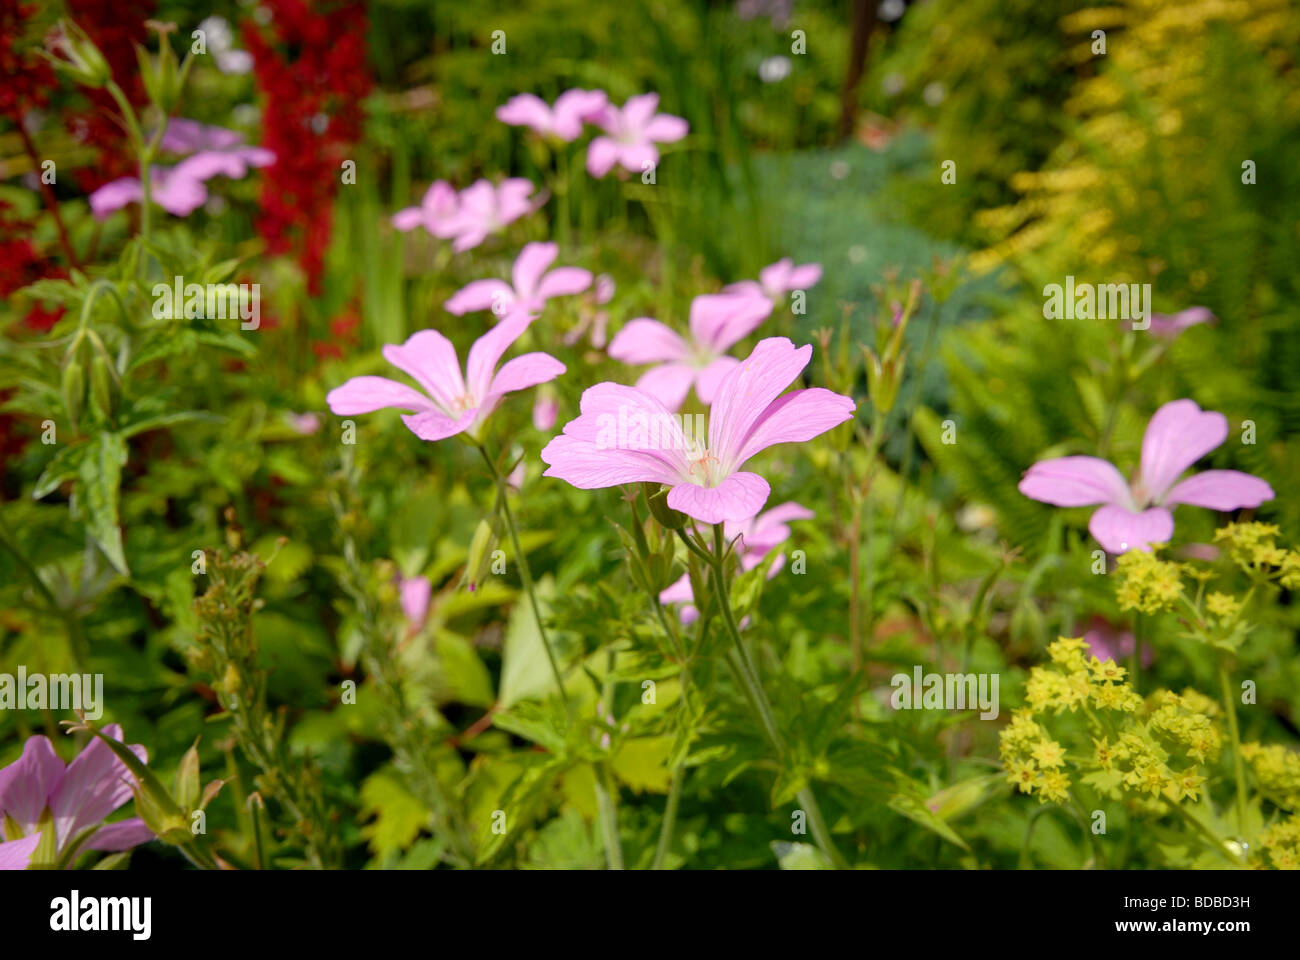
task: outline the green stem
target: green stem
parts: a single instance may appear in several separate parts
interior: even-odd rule
[[[487,464],[497,486],[503,514],[516,557],[521,579],[533,613],[562,702],[568,707],[569,702],[559,665],[541,614],[530,569],[521,545],[505,487],[506,481],[485,446],[479,445],[479,450]]]
[[[1244,834],[1244,825],[1247,800],[1245,776],[1238,722],[1228,669],[1226,655],[1219,655],[1218,671],[1225,712],[1228,720],[1236,783],[1236,813],[1238,830]]]
[[[615,792],[607,764],[601,764],[598,768],[596,780],[596,790],[599,814],[606,855],[607,868],[611,870],[624,870],[624,864],[619,833]]]
[[[660,833],[651,869],[656,870],[662,869],[672,842],[682,785],[685,777],[685,764],[678,764],[673,770],[671,783]]]

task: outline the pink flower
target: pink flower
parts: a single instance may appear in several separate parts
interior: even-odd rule
[[[617,164],[630,172],[641,173],[658,163],[659,157],[656,143],[679,141],[687,135],[689,127],[685,120],[676,116],[656,113],[659,97],[656,92],[630,98],[621,109],[608,105],[594,121],[608,135],[595,137],[588,146],[587,169],[591,176],[599,178],[604,176]]]
[[[1212,322],[1216,319],[1210,310],[1203,306],[1195,306],[1172,315],[1152,314],[1148,330],[1152,336],[1166,340],[1173,340],[1186,329],[1195,325]]]
[[[453,249],[457,252],[463,252],[479,245],[489,235],[499,231],[507,225],[534,210],[540,201],[530,198],[534,192],[534,185],[525,178],[507,178],[498,187],[485,179],[480,179],[460,193],[458,200],[458,212],[449,228],[454,236]]]
[[[634,319],[622,328],[610,344],[608,352],[611,357],[629,364],[661,364],[644,373],[637,382],[637,388],[652,395],[672,411],[680,408],[693,384],[701,403],[710,404],[722,379],[739,364],[738,360],[725,354],[727,350],[754,330],[772,312],[772,302],[762,297],[725,293],[697,296],[691,303],[689,319],[690,341],[686,340],[664,324],[649,318]]]
[[[423,627],[426,621],[431,598],[432,582],[425,576],[416,576],[411,578],[399,577],[400,604],[404,615],[408,623],[408,628],[411,633],[418,633]]]
[[[537,430],[545,432],[553,428],[558,416],[558,403],[553,395],[539,391],[533,408],[532,417],[534,426]]]
[[[795,502],[790,501],[768,510],[745,522],[729,522],[724,525],[724,534],[729,542],[740,538],[737,548],[742,570],[747,571],[759,565],[774,548],[789,539],[791,532],[786,521],[805,519],[811,519],[814,515],[812,511]],[[684,603],[679,615],[683,623],[690,623],[698,618],[698,611],[693,605],[694,598],[688,574],[684,574],[680,579],[662,591],[658,597],[663,604]],[[780,554],[771,562],[766,579],[774,578],[784,564],[784,554]]]
[[[133,775],[122,761],[98,738],[92,740],[66,768],[46,737],[39,735],[27,739],[21,758],[0,770],[0,823],[6,824],[4,849],[0,847],[0,862],[7,857],[21,860],[23,848],[12,843],[39,834],[39,822],[47,809],[53,818],[57,850],[62,853],[84,832],[93,831],[84,842],[88,849],[120,852],[155,838],[138,816],[103,826],[103,820],[132,798]],[[102,729],[105,736],[121,742],[123,729],[115,724]],[[141,745],[131,745],[130,750],[144,762],[148,753]],[[17,837],[10,834],[16,825]]]
[[[471,282],[446,301],[444,308],[450,313],[459,316],[468,312],[490,309],[497,318],[517,308],[534,314],[541,311],[546,301],[551,297],[576,294],[585,290],[592,284],[592,274],[583,268],[563,267],[545,272],[558,256],[558,246],[553,243],[533,243],[525,244],[514,264],[512,272],[513,287],[502,280],[492,279]]]
[[[812,346],[795,347],[790,340],[780,337],[761,340],[747,359],[733,367],[719,385],[710,414],[707,437],[685,435],[681,422],[658,399],[637,388],[606,382],[587,389],[581,399],[581,414],[542,450],[540,458],[550,466],[544,475],[556,477],[584,490],[638,482],[656,482],[670,487],[666,505],[705,523],[745,521],[759,513],[771,491],[763,477],[739,469],[756,454],[775,444],[808,441],[853,416],[854,401],[822,388],[802,389],[781,395],[809,363]]]
[[[1229,423],[1221,413],[1202,411],[1193,400],[1183,399],[1164,404],[1152,417],[1143,439],[1140,473],[1131,486],[1111,463],[1091,456],[1069,456],[1035,463],[1020,480],[1019,491],[1033,499],[1063,507],[1102,505],[1091,517],[1088,530],[1107,552],[1118,554],[1131,549],[1150,550],[1150,544],[1167,542],[1173,535],[1174,523],[1170,508],[1182,503],[1222,511],[1257,506],[1275,496],[1269,484],[1253,475],[1231,470],[1208,470],[1178,482],[1180,476],[1199,459],[1225,442]]]
[[[275,153],[264,148],[246,145],[240,133],[217,127],[210,127],[182,118],[174,118],[169,121],[161,142],[163,148],[172,152],[192,155],[170,168],[158,166],[151,168],[151,199],[165,210],[177,216],[187,216],[207,201],[206,181],[218,176],[239,180],[247,175],[250,167],[264,167],[275,163]],[[130,204],[143,202],[143,190],[139,178],[123,177],[105,184],[91,194],[89,201],[94,217],[101,219]]]
[[[318,413],[309,412],[300,414],[292,413],[287,413],[286,416],[292,429],[297,433],[304,436],[308,436],[316,433],[322,424],[322,418]]]
[[[1087,642],[1091,655],[1102,661],[1109,660],[1119,663],[1126,661],[1133,653],[1135,646],[1135,636],[1129,631],[1121,631],[1101,617],[1092,617],[1091,627],[1084,635],[1083,639]],[[1144,644],[1141,659],[1142,667],[1149,667],[1154,659],[1154,652],[1150,644]]]
[[[417,331],[402,346],[388,345],[383,348],[384,359],[413,378],[426,392],[422,393],[400,382],[376,376],[359,376],[330,391],[326,399],[332,412],[342,417],[391,408],[414,411],[401,417],[409,429],[423,440],[435,441],[466,432],[472,440],[504,395],[550,381],[566,370],[562,363],[544,352],[533,352],[513,358],[497,370],[497,364],[510,345],[522,335],[533,319],[524,312],[512,313],[476,341],[469,351],[466,373],[463,377],[455,348],[445,336],[434,330]]]
[[[456,191],[447,181],[437,180],[426,191],[420,206],[404,208],[392,216],[391,223],[398,231],[407,232],[421,226],[434,236],[444,239],[454,236],[459,212],[459,199]]]
[[[39,844],[41,838],[38,832],[31,836],[11,841],[0,842],[0,870],[25,870],[28,866],[35,849]]]
[[[813,263],[796,266],[788,256],[761,270],[758,281],[741,281],[724,288],[724,292],[744,293],[750,295],[762,295],[774,301],[782,300],[787,293],[796,290],[803,290],[818,284],[822,275],[821,264]]]
[[[552,108],[538,97],[530,93],[517,94],[496,110],[496,117],[504,123],[515,126],[527,126],[544,136],[552,136],[566,142],[571,142],[581,135],[584,122],[600,117],[607,104],[607,97],[604,91],[596,90],[571,89],[560,95]]]

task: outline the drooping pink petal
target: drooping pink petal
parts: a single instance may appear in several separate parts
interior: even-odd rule
[[[1198,460],[1222,444],[1227,437],[1229,424],[1222,413],[1204,411],[1191,399],[1181,399],[1166,404],[1156,411],[1148,425],[1143,441],[1141,459],[1141,483],[1152,502],[1160,502],[1181,474]]]
[[[681,408],[696,378],[697,372],[695,368],[682,363],[666,363],[648,370],[636,381],[636,388],[649,394],[657,399],[669,410],[675,412]]]
[[[54,816],[57,836],[60,845],[84,829],[98,823],[132,798],[131,785],[135,779],[126,766],[103,741],[96,736],[68,766],[62,779],[50,798],[50,809]],[[122,728],[114,723],[102,729],[104,736],[117,741],[122,741]],[[148,760],[144,746],[132,744],[128,749],[143,761]]]
[[[470,394],[481,403],[488,394],[497,365],[507,349],[528,329],[533,317],[524,311],[514,311],[476,340],[470,349],[467,361],[466,380]]]
[[[611,357],[625,363],[635,365],[652,363],[684,361],[689,356],[689,349],[682,337],[661,322],[648,318],[637,318],[627,323],[611,341],[607,351]]]
[[[603,136],[597,136],[589,143],[586,158],[586,169],[593,178],[602,178],[613,168],[619,157],[619,146],[610,138]]]
[[[766,297],[750,297],[734,294],[715,294],[695,296],[691,304],[689,321],[692,337],[699,346],[707,348],[714,355],[722,353],[759,326],[772,313],[772,303]]]
[[[734,455],[734,465],[740,466],[767,447],[782,443],[805,442],[852,418],[856,407],[852,399],[823,388],[810,388],[790,392],[773,401],[753,424]],[[736,449],[728,446],[728,451]]]
[[[766,480],[757,474],[742,471],[730,474],[716,486],[707,487],[691,483],[679,482],[669,491],[666,502],[669,507],[706,523],[719,523],[749,519],[759,512],[770,495],[770,487]]]
[[[435,409],[432,401],[407,385],[385,378],[374,376],[361,376],[350,379],[327,394],[326,401],[331,411],[338,416],[348,416],[369,413],[388,408],[417,411],[431,411]]]
[[[1018,486],[1019,492],[1032,499],[1062,507],[1087,506],[1099,504],[1133,505],[1128,485],[1116,467],[1102,459],[1084,456],[1068,456],[1034,463],[1025,473]]]
[[[89,849],[111,852],[121,852],[155,839],[155,835],[138,816],[102,826],[86,844]]]
[[[559,267],[545,274],[541,280],[536,293],[542,299],[576,294],[585,291],[592,284],[592,274],[586,269],[574,267]]]
[[[504,315],[515,302],[515,291],[510,285],[499,279],[485,279],[471,282],[457,292],[444,303],[444,309],[453,315],[460,316],[468,312],[491,310],[498,316]]]
[[[485,406],[489,400],[505,394],[529,388],[554,379],[565,372],[565,366],[559,360],[544,352],[532,352],[515,357],[504,364],[492,379],[488,392],[484,400]]]
[[[696,394],[704,405],[711,405],[721,383],[728,373],[741,363],[736,358],[728,356],[722,356],[711,362],[699,371],[695,381]]]
[[[0,843],[0,870],[26,870],[33,854],[41,839],[41,835],[37,833],[30,836]]]
[[[5,816],[12,818],[26,833],[36,828],[50,795],[57,788],[64,774],[64,763],[56,754],[49,740],[44,735],[34,735],[27,740],[20,758],[0,770],[0,821]]]
[[[421,330],[412,335],[401,345],[386,344],[380,352],[388,362],[411,377],[447,411],[454,409],[466,390],[455,348],[448,338],[436,330]],[[411,407],[423,411],[425,407]]]
[[[1152,543],[1167,543],[1173,535],[1174,525],[1172,516],[1167,509],[1156,507],[1138,513],[1120,505],[1107,504],[1094,512],[1089,523],[1089,532],[1108,553],[1119,554],[1132,549],[1150,551]]]
[[[542,275],[558,255],[558,246],[553,243],[543,243],[531,242],[526,244],[516,259],[512,271],[512,280],[514,288],[519,298],[528,301],[536,295]]]
[[[1209,470],[1193,475],[1178,483],[1164,496],[1163,503],[1167,506],[1185,504],[1223,511],[1257,507],[1265,501],[1273,499],[1275,495],[1270,485],[1262,479],[1246,473],[1233,470]]]

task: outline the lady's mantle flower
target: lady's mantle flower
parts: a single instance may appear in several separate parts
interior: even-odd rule
[[[1181,503],[1223,511],[1257,506],[1275,496],[1270,485],[1258,477],[1233,470],[1208,470],[1177,482],[1185,470],[1224,442],[1228,433],[1227,419],[1220,413],[1202,411],[1193,400],[1185,399],[1164,404],[1152,417],[1143,440],[1140,473],[1130,486],[1113,464],[1095,457],[1069,456],[1035,463],[1024,475],[1018,490],[1030,498],[1062,507],[1102,505],[1090,518],[1089,531],[1108,552],[1119,554],[1132,549],[1149,550],[1152,543],[1165,543],[1173,536],[1174,524],[1170,508]]]
[[[584,490],[638,482],[655,482],[669,486],[667,506],[705,523],[749,520],[756,515],[767,501],[771,488],[761,476],[739,469],[757,453],[777,443],[804,442],[851,418],[856,406],[851,399],[822,388],[801,389],[781,395],[811,360],[812,346],[795,347],[789,339],[781,337],[761,340],[748,358],[732,368],[719,385],[710,414],[707,438],[686,435],[680,422],[659,400],[637,388],[605,382],[586,389],[581,399],[581,414],[542,450],[540,458],[550,466],[544,475],[556,477]]]
[[[689,318],[690,340],[685,339],[663,323],[647,318],[633,319],[615,336],[608,349],[610,356],[628,364],[661,364],[644,373],[636,383],[638,389],[653,396],[672,411],[679,409],[693,385],[701,402],[711,405],[721,380],[741,362],[725,354],[729,348],[749,334],[771,314],[772,302],[764,298],[741,294],[699,295],[692,301]]]
[[[687,135],[689,127],[685,120],[676,116],[656,113],[659,97],[656,92],[630,98],[621,109],[608,104],[593,121],[608,135],[595,137],[588,146],[586,165],[590,176],[602,178],[617,164],[629,172],[642,173],[658,163],[659,155],[656,143],[679,141]]]
[[[764,512],[745,522],[730,522],[724,525],[724,535],[729,542],[740,538],[737,549],[742,570],[748,571],[760,565],[770,552],[791,537],[788,521],[813,518],[814,512],[796,502],[790,501]],[[660,592],[659,599],[662,604],[683,603],[679,616],[683,623],[689,624],[698,618],[698,611],[693,604],[694,598],[689,575],[684,573],[680,579]],[[782,552],[773,560],[768,568],[767,579],[772,580],[784,565],[785,556]]]
[[[596,90],[571,89],[560,95],[552,108],[532,93],[517,94],[496,110],[497,119],[512,126],[527,126],[544,136],[550,136],[569,143],[581,135],[584,122],[599,118],[607,105],[607,96],[604,91]]]
[[[490,309],[497,318],[517,309],[536,314],[550,297],[576,294],[586,290],[592,284],[592,274],[583,268],[561,267],[546,272],[558,255],[558,246],[553,243],[533,243],[525,245],[514,263],[512,273],[513,286],[499,279],[473,281],[447,300],[443,307],[450,313],[459,316],[469,312]]]
[[[104,851],[123,851],[155,838],[139,816],[103,826],[104,819],[132,798],[133,775],[122,761],[98,738],[89,743],[71,763],[65,766],[46,737],[38,735],[27,739],[21,758],[0,770],[0,824],[4,825],[5,844],[0,845],[0,866],[4,860],[21,861],[24,848],[13,844],[39,836],[41,820],[47,810],[51,816],[58,852],[66,852],[68,844],[88,830],[95,830],[85,842],[86,848]],[[114,723],[103,730],[105,736],[121,742],[123,729]],[[131,745],[130,750],[144,762],[148,753],[142,745]]]
[[[398,381],[374,376],[358,376],[329,392],[326,399],[332,412],[343,417],[391,408],[415,411],[402,417],[409,429],[423,440],[436,441],[465,432],[473,438],[505,394],[529,388],[553,379],[566,370],[562,363],[545,352],[533,352],[513,358],[497,370],[497,365],[506,350],[528,327],[532,319],[527,313],[515,312],[478,339],[469,351],[466,371],[463,377],[455,348],[445,336],[434,330],[417,331],[402,346],[388,345],[383,348],[384,359],[413,378],[425,390],[424,394]]]

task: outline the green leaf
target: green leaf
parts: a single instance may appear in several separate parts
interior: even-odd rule
[[[407,790],[401,778],[390,768],[384,768],[367,777],[360,787],[361,808],[359,817],[364,820],[373,817],[374,821],[363,826],[362,833],[367,839],[371,851],[380,858],[400,853],[411,845],[429,821],[429,812],[422,802]]]
[[[87,454],[79,465],[80,489],[87,518],[87,529],[115,569],[125,576],[130,575],[123,550],[118,511],[118,498],[122,469],[127,459],[127,445],[122,435],[104,431],[88,444]]]
[[[91,448],[87,443],[61,447],[46,466],[38,479],[32,494],[33,499],[41,499],[57,489],[61,484],[78,476],[83,462]]]
[[[493,725],[499,729],[507,731],[544,747],[556,754],[563,754],[566,744],[566,738],[554,712],[547,709],[543,703],[526,700],[506,710],[500,710],[493,715]]]
[[[923,799],[908,791],[897,793],[889,799],[888,805],[890,808],[964,850],[969,852],[969,848],[965,842],[948,824],[929,808]]]

